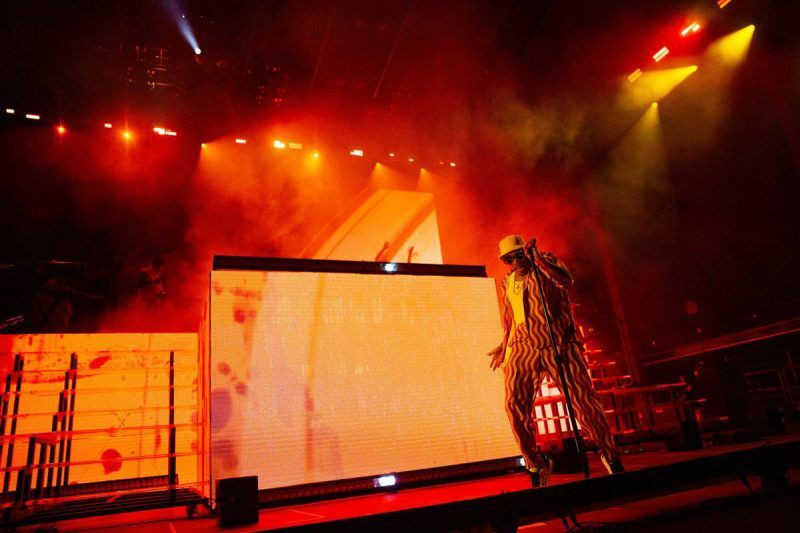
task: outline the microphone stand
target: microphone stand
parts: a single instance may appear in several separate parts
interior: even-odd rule
[[[541,282],[541,276],[539,267],[536,262],[536,258],[538,251],[534,243],[531,251],[532,253],[530,258],[541,302],[549,335],[553,348],[555,360],[561,382],[567,410],[573,433],[575,448],[582,465],[585,478],[589,478],[589,468],[584,445],[582,437],[578,429],[577,425],[563,361],[558,344],[554,335],[550,313]]]

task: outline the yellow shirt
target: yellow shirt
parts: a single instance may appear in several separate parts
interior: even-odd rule
[[[524,324],[526,320],[524,308],[524,279],[517,281],[513,272],[508,275],[506,295],[513,311],[515,326],[519,326]],[[508,359],[511,349],[510,345],[507,345],[505,351],[504,362]]]

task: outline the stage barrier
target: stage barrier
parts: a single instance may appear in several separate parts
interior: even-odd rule
[[[202,457],[203,418],[198,376],[198,336],[191,333],[167,333],[163,334],[48,334],[0,336],[0,385],[4,390],[0,423],[0,474],[6,498],[17,492],[16,498],[70,497],[78,494],[131,487],[150,489],[170,482],[170,471],[175,477],[172,482],[205,493]],[[23,492],[18,491],[18,476],[24,472],[29,478]],[[174,420],[170,420],[170,389],[174,392]],[[170,429],[174,429],[174,453],[170,453]],[[170,360],[173,375],[170,387]]]
[[[499,343],[502,335],[494,281],[485,277],[268,271],[214,270],[211,275],[208,320],[210,424],[210,455],[212,479],[251,475],[259,476],[259,490],[448,466],[518,456],[503,406],[503,372],[491,372],[486,352]]]

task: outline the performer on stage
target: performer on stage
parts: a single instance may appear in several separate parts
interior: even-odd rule
[[[534,400],[544,378],[547,374],[563,392],[565,384],[561,382],[558,371],[536,279],[532,269],[534,260],[543,275],[540,277],[552,324],[553,331],[564,365],[565,373],[578,422],[591,440],[599,445],[602,461],[610,473],[622,472],[623,468],[598,396],[593,386],[576,334],[568,293],[574,280],[565,265],[550,252],[540,253],[535,248],[535,238],[526,243],[520,235],[510,235],[499,241],[500,259],[513,268],[502,282],[503,317],[503,342],[489,353],[492,371],[502,365],[505,375],[505,408],[534,487],[546,485],[552,466],[552,460],[540,452],[536,445],[535,437]]]

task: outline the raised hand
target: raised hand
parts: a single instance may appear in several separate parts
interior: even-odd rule
[[[524,248],[529,257],[533,257],[534,255],[534,251],[536,247],[536,238],[531,238],[526,244]]]

